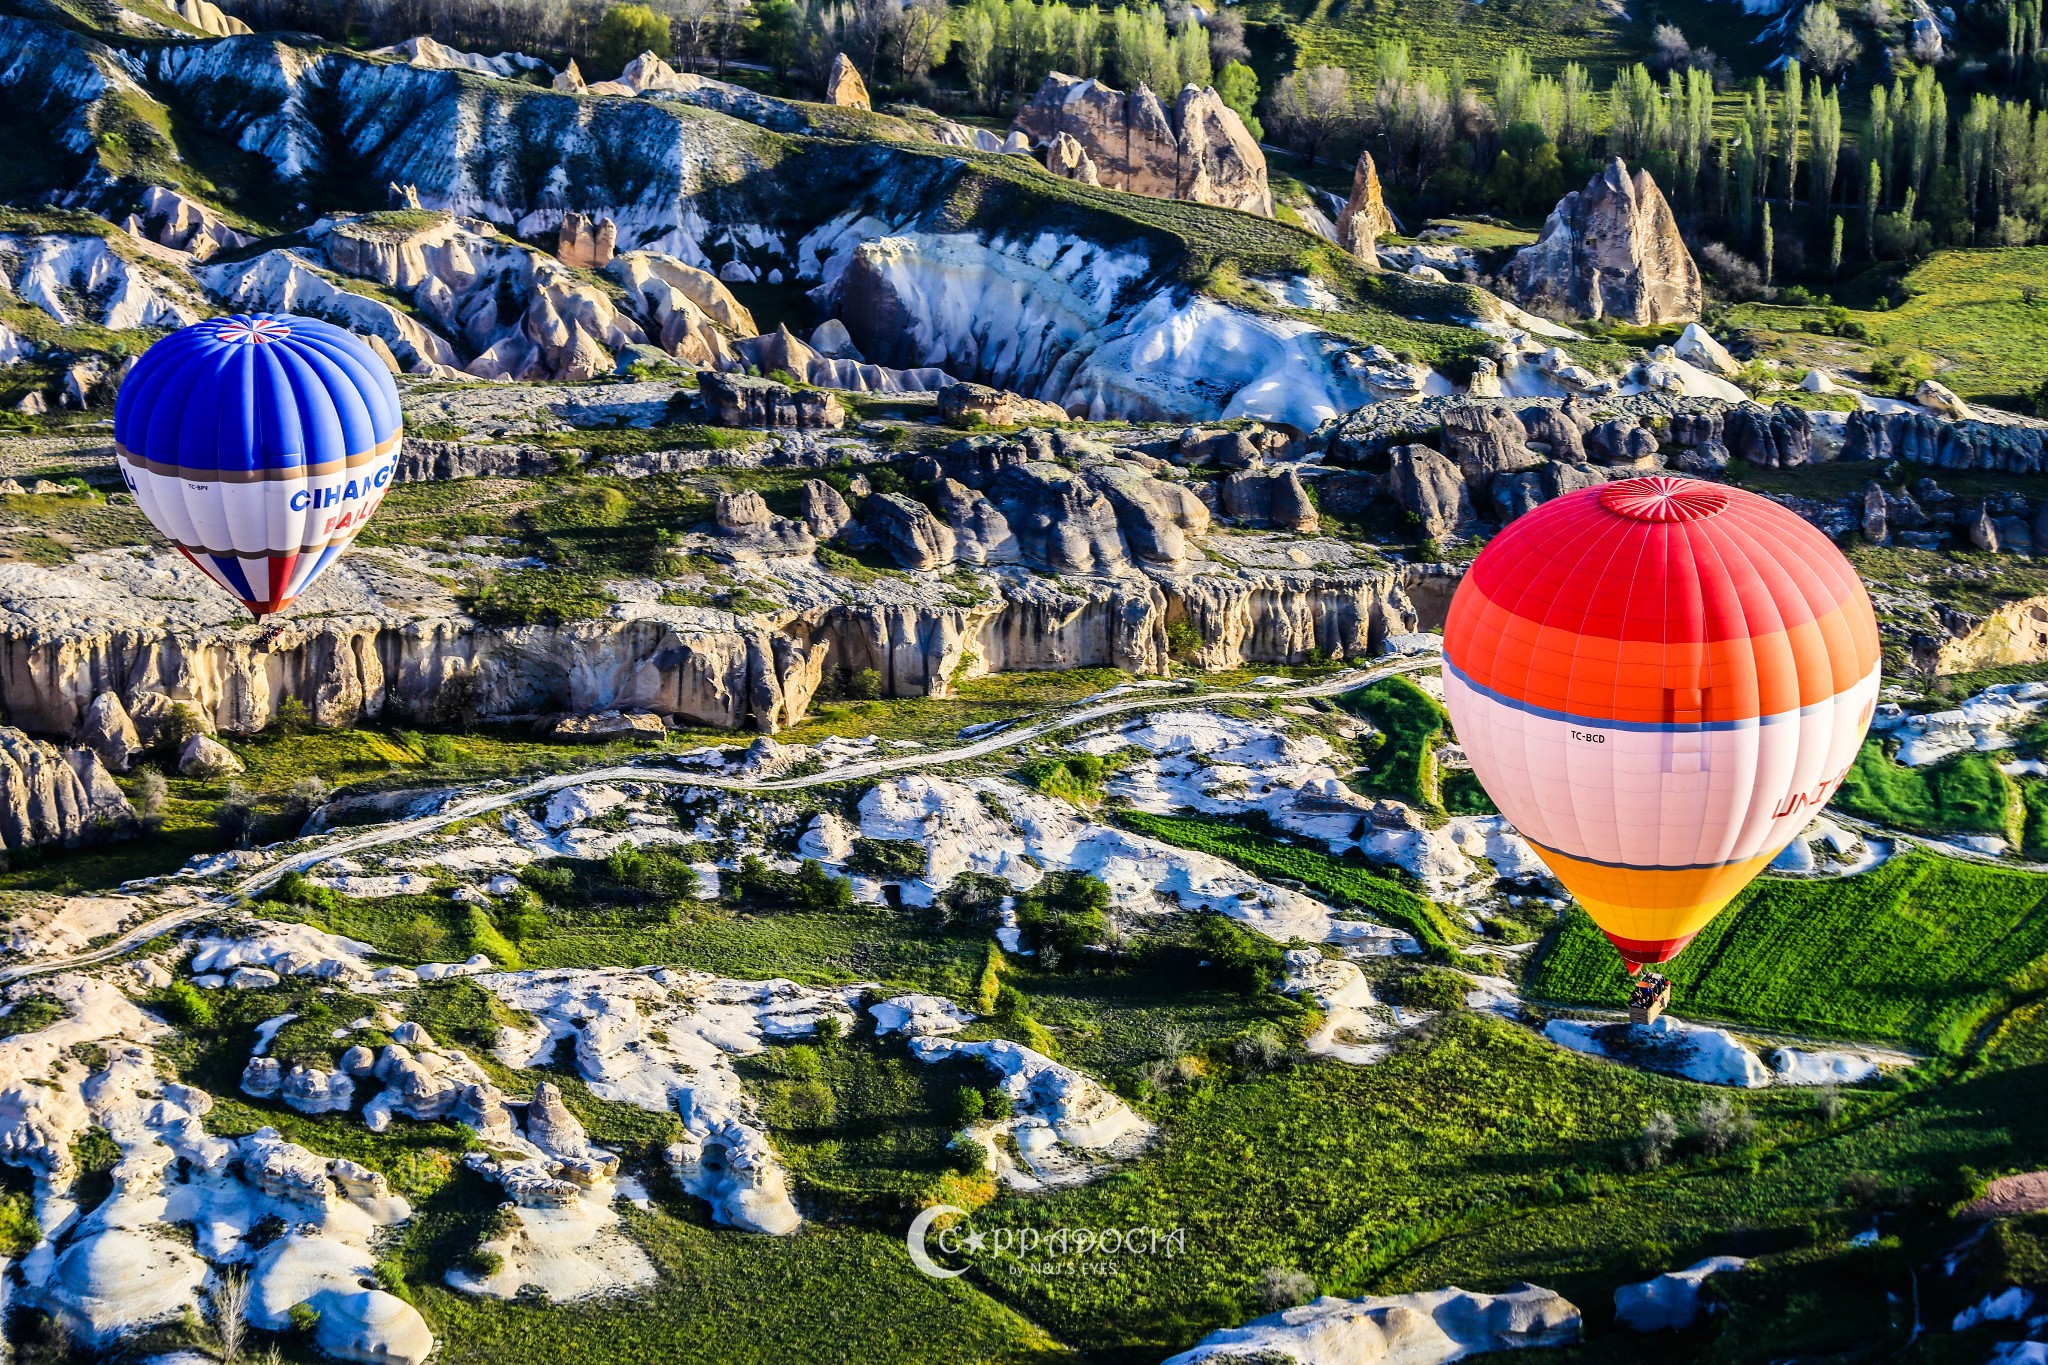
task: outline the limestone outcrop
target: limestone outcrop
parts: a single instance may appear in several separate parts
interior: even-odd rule
[[[1047,145],[1047,168],[1055,175],[1087,185],[1098,187],[1101,183],[1098,168],[1081,143],[1066,131],[1056,132]]]
[[[1220,498],[1225,513],[1241,524],[1304,533],[1314,532],[1319,524],[1318,512],[1294,468],[1285,466],[1248,469],[1231,474],[1222,482]]]
[[[835,55],[826,83],[825,102],[831,105],[866,110],[871,108],[870,97],[864,81],[850,59],[842,52]]]
[[[1495,1296],[1452,1288],[1393,1296],[1346,1299],[1326,1297],[1208,1335],[1193,1348],[1170,1358],[1164,1365],[1203,1365],[1207,1362],[1343,1361],[1350,1365],[1417,1365],[1454,1360],[1467,1354],[1575,1344],[1584,1329],[1579,1309],[1554,1291],[1523,1283]]]
[[[245,246],[256,239],[228,225],[217,212],[203,202],[172,189],[153,185],[144,187],[139,196],[136,211],[123,220],[123,228],[132,235],[191,255],[194,259],[202,262],[220,250]]]
[[[862,508],[862,524],[872,541],[888,552],[903,568],[914,571],[936,570],[950,564],[954,559],[955,539],[953,531],[920,502],[898,494],[883,493],[870,496]]]
[[[648,340],[638,323],[617,309],[611,296],[554,259],[471,221],[444,216],[420,225],[375,214],[324,219],[307,232],[311,242],[301,250],[271,250],[242,261],[202,267],[201,280],[215,296],[238,307],[323,313],[334,304],[356,329],[380,335],[408,370],[446,378],[453,369],[484,379],[589,379],[611,372],[616,349]],[[319,277],[321,272],[370,280],[402,295],[433,330],[381,300],[346,301],[352,291]],[[594,253],[602,241],[594,236],[587,246]]]
[[[1389,489],[1397,505],[1415,516],[1425,537],[1439,540],[1452,535],[1475,513],[1463,477],[1455,463],[1431,448],[1417,444],[1398,447],[1390,453]]]
[[[1369,265],[1378,265],[1377,240],[1396,231],[1392,215],[1385,205],[1375,163],[1369,151],[1361,151],[1355,170],[1351,192],[1336,222],[1339,245]]]
[[[1506,273],[1517,304],[1547,316],[1616,320],[1641,326],[1696,321],[1703,305],[1702,278],[1681,237],[1668,202],[1646,170],[1632,175],[1617,157],[1583,188],[1566,194],[1551,212],[1537,241],[1517,254]]]
[[[1169,108],[1144,84],[1126,95],[1099,82],[1053,72],[1013,121],[1013,129],[1026,135],[1034,146],[1051,146],[1062,133],[1076,142],[1103,186],[1158,197],[1194,200],[1272,217],[1273,209],[1265,158],[1238,115],[1210,88],[1185,87]],[[1068,150],[1062,160],[1077,171],[1080,164]]]
[[[731,555],[752,557],[786,555],[809,555],[815,551],[817,541],[805,523],[773,515],[759,492],[749,491],[720,493],[715,506],[715,533],[722,547]]]
[[[69,848],[134,832],[136,814],[92,748],[61,750],[33,738],[11,726],[0,726],[0,850],[12,851],[53,846]]]
[[[846,413],[832,392],[812,389],[794,389],[780,382],[739,374],[723,374],[706,371],[700,376],[700,393],[714,421],[723,426],[809,430],[837,430],[845,425]]]
[[[940,419],[955,426],[989,425],[994,426],[1016,425],[1028,422],[1064,422],[1068,415],[1056,405],[985,385],[966,383],[949,383],[937,390]]]
[[[77,737],[80,744],[94,752],[112,773],[126,773],[143,748],[135,723],[117,693],[107,690],[94,698],[81,722]]]

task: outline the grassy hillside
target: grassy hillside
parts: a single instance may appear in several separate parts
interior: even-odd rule
[[[2048,982],[2048,877],[1911,853],[1859,876],[1817,881],[1766,878],[1752,885],[1667,968],[1675,987],[1674,1008],[1683,1014],[1850,1038],[1885,1039],[1958,1052],[1985,1017],[2018,994]],[[1531,999],[1614,1006],[1625,997],[1625,978],[1617,955],[1587,916],[1574,910],[1534,962],[1527,989]]]
[[[1765,341],[1764,353],[1801,368],[1817,364],[1865,379],[1876,365],[1879,379],[1932,357],[1939,379],[1965,398],[1993,401],[2025,412],[2048,377],[2048,246],[1934,251],[1899,279],[1896,307],[1847,309],[1845,316],[1863,335],[1844,337],[1805,330],[1809,325],[1833,328],[1822,309],[1747,303],[1729,310],[1728,323]],[[1890,274],[1878,270],[1865,283],[1876,289]],[[1855,282],[1848,283],[1837,298],[1854,302]]]

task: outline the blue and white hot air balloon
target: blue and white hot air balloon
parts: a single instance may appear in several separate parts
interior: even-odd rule
[[[283,609],[343,553],[381,502],[394,473],[402,426],[399,393],[386,365],[360,339],[336,325],[305,317],[253,314],[201,321],[158,341],[141,356],[118,391],[114,434],[122,473],[144,514],[171,542],[258,618]]]

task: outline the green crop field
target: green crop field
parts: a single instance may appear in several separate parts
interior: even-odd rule
[[[1847,1038],[1882,1039],[1952,1052],[1965,1048],[1981,1022],[2015,997],[2048,982],[2048,877],[1908,852],[1865,874],[1825,880],[1762,879],[1737,898],[1666,970],[1674,982],[1674,1009],[1684,1014]],[[1624,974],[1613,949],[1583,912],[1571,912],[1532,966],[1527,992],[1532,999],[1611,1006],[1625,996]]]
[[[1239,825],[1212,819],[1121,811],[1117,818],[1139,833],[1229,860],[1265,879],[1295,882],[1339,909],[1359,910],[1410,931],[1429,951],[1446,951],[1453,932],[1437,906],[1366,863],[1347,862],[1314,848],[1282,842]]]
[[[2014,781],[1998,769],[1995,759],[1976,752],[1958,754],[1926,767],[1909,768],[1887,756],[1882,739],[1869,738],[1831,803],[1844,811],[1891,827],[1933,833],[1982,833],[2007,836],[2018,810]]]

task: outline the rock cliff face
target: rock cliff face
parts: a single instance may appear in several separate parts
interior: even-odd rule
[[[1393,635],[1440,623],[1448,596],[1427,572],[1411,569],[1260,571],[1182,556],[1207,514],[1185,489],[1141,487],[1124,472],[1027,463],[1004,466],[985,493],[964,489],[993,517],[1017,522],[979,600],[966,603],[936,579],[892,580],[856,592],[799,559],[776,559],[778,573],[801,586],[786,609],[742,618],[701,609],[623,604],[608,618],[562,626],[492,627],[408,593],[377,596],[388,575],[358,555],[308,592],[306,611],[267,631],[232,620],[211,589],[183,561],[139,562],[124,551],[90,556],[60,571],[10,565],[0,577],[0,703],[17,726],[133,755],[174,699],[190,704],[206,727],[237,735],[269,726],[287,697],[303,702],[319,725],[609,711],[652,712],[694,724],[771,731],[800,721],[826,670],[876,669],[886,696],[945,694],[956,674],[1108,665],[1148,674],[1167,669],[1167,624],[1186,618],[1202,635],[1205,667],[1302,661],[1315,649],[1355,656]],[[936,569],[951,527],[910,503],[904,520],[921,528]],[[809,524],[789,521],[762,553],[783,554],[809,543]],[[82,790],[105,780],[97,751],[78,750]],[[746,532],[765,510],[735,502],[725,518]],[[823,531],[845,511],[821,495],[812,499]],[[1053,579],[1032,570],[1057,565],[1069,576]]]
[[[1028,136],[1034,145],[1053,146],[1063,133],[1078,144],[1099,185],[1157,197],[1185,199],[1274,216],[1265,158],[1238,115],[1211,89],[1186,86],[1169,108],[1145,85],[1126,95],[1100,83],[1054,72],[1014,120],[1013,129]],[[1057,170],[1074,178],[1085,178],[1069,150]]]
[[[2031,473],[2048,472],[2048,426],[1988,422],[1981,419],[1949,421],[1927,413],[1905,411],[1881,412],[1861,410],[1848,415],[1841,458],[1847,460],[1892,461],[1943,469]]]
[[[407,368],[443,377],[452,368],[485,379],[588,379],[612,370],[614,349],[647,341],[639,324],[618,310],[609,296],[542,252],[502,237],[485,224],[465,225],[448,215],[426,222],[370,215],[322,220],[307,232],[311,242],[301,252],[269,251],[246,260],[204,267],[204,281],[212,292],[242,307],[319,312],[323,303],[382,337]],[[406,297],[433,331],[377,299],[347,305],[333,288],[317,299],[304,296],[320,267],[379,284]],[[604,235],[583,222],[578,250],[590,259],[605,246]]]
[[[1567,194],[1552,211],[1537,242],[1517,253],[1508,273],[1517,303],[1548,315],[1617,320],[1639,325],[1695,321],[1703,305],[1702,279],[1681,238],[1669,205],[1646,170],[1631,175],[1618,157],[1582,189]]]

